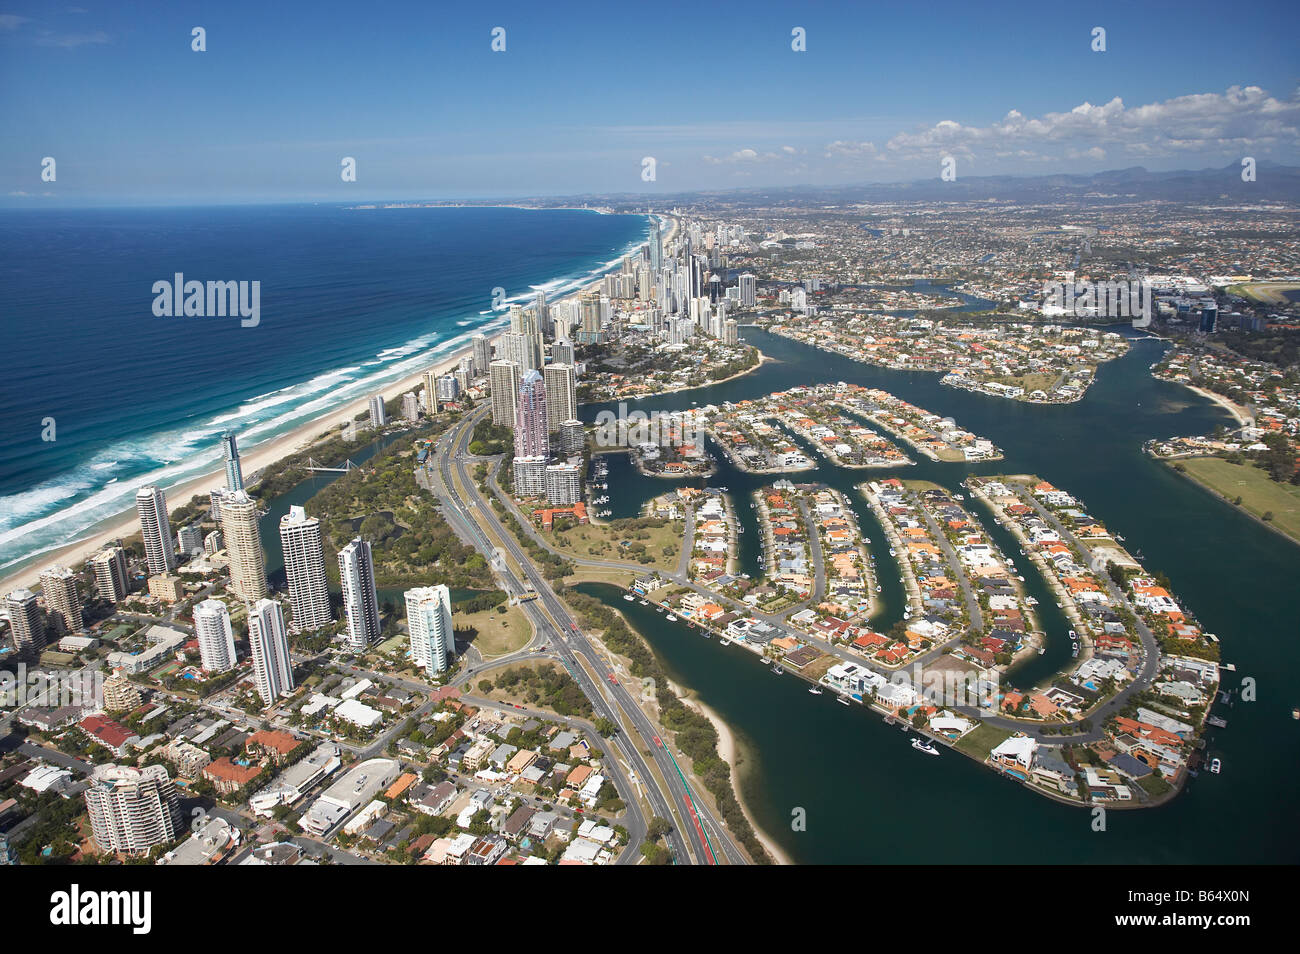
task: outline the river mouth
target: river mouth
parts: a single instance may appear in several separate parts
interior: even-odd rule
[[[622,598],[614,586],[589,592],[623,614],[647,640],[667,672],[725,720],[744,746],[747,761],[735,780],[757,824],[798,863],[1279,863],[1300,860],[1291,779],[1300,749],[1286,689],[1300,677],[1300,656],[1295,641],[1268,637],[1294,628],[1283,598],[1300,576],[1300,551],[1142,453],[1147,438],[1208,432],[1230,419],[1224,410],[1176,385],[1151,379],[1148,368],[1168,346],[1164,342],[1136,339],[1127,355],[1102,366],[1090,391],[1074,405],[1032,406],[941,386],[938,375],[873,368],[746,326],[742,337],[774,359],[751,374],[716,386],[644,400],[637,407],[647,412],[753,398],[798,385],[842,380],[884,390],[947,417],[1004,448],[1005,460],[971,465],[919,461],[896,475],[935,483],[962,494],[961,481],[971,474],[1034,473],[1075,495],[1144,556],[1147,569],[1168,575],[1178,596],[1223,643],[1224,660],[1237,666],[1237,676],[1265,673],[1274,698],[1235,707],[1228,730],[1208,729],[1206,750],[1234,771],[1194,778],[1172,802],[1154,810],[1111,813],[1110,836],[1092,831],[1088,809],[1055,803],[952,752],[933,759],[913,749],[902,734],[860,708],[837,706],[831,694],[812,696],[802,680],[774,678],[754,657]],[[972,501],[970,509],[1023,576],[1050,633],[1064,634],[1067,626],[1037,569],[987,510]],[[819,459],[817,469],[798,476],[844,490],[883,570],[889,567],[883,532],[853,486],[869,478],[861,471],[843,471]],[[609,480],[613,516],[631,515],[675,482],[642,477],[613,454]],[[1047,651],[1013,670],[1010,681],[1029,685],[1045,680],[1072,661],[1069,640],[1049,638]],[[735,502],[776,478],[743,474],[722,459],[718,475],[691,485],[727,486]],[[888,625],[903,609],[897,573],[885,572],[876,626]],[[743,573],[758,559],[743,546],[759,537],[752,511],[740,504]],[[1232,831],[1217,839],[1196,838],[1194,831],[1222,831],[1228,814]],[[1263,766],[1282,766],[1287,779],[1264,782]],[[805,831],[792,830],[791,820],[800,811],[808,818]],[[603,405],[581,408],[588,421]],[[894,471],[869,471],[871,480]],[[1224,688],[1237,683],[1229,671]]]

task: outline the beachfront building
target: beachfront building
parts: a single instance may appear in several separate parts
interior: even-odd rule
[[[512,361],[502,359],[493,361],[489,369],[489,384],[491,391],[493,424],[499,426],[514,426],[520,382],[520,365]]]
[[[116,603],[123,599],[128,593],[127,563],[124,550],[121,546],[113,545],[98,552],[89,562],[95,576],[96,588],[99,597],[107,602]]]
[[[199,647],[202,668],[207,672],[216,673],[229,671],[236,665],[236,652],[229,612],[225,604],[219,600],[210,598],[198,603],[193,612],[195,633]]]
[[[265,556],[260,542],[259,515],[256,504],[244,490],[224,494],[221,499],[221,525],[228,556],[232,590],[246,601],[254,601],[267,595],[268,589],[265,568]]]
[[[280,698],[291,694],[295,688],[285,621],[280,604],[268,598],[263,598],[249,608],[248,617],[250,647],[257,690],[265,705],[271,706]]]
[[[83,629],[82,605],[77,591],[75,575],[65,566],[56,564],[41,572],[40,579],[48,623],[58,634],[77,634]]]
[[[445,584],[407,590],[405,596],[412,660],[430,674],[446,672],[455,653],[455,647],[450,592]]]
[[[25,654],[38,651],[45,645],[45,620],[36,595],[26,588],[13,591],[7,596],[5,603],[10,626],[11,635],[16,653]]]
[[[546,367],[544,371],[545,391],[548,426],[549,431],[557,431],[561,423],[577,417],[576,384],[576,375],[572,365],[555,363]]]
[[[317,517],[308,517],[301,506],[291,506],[289,513],[280,519],[280,536],[288,587],[291,612],[291,630],[296,633],[314,630],[333,622],[320,523]]]
[[[337,553],[347,629],[345,640],[352,650],[361,651],[380,637],[380,621],[370,544],[358,536]]]
[[[224,458],[227,489],[233,492],[243,490],[244,486],[236,435],[233,431],[228,431],[223,434],[222,441],[223,454]]]
[[[368,403],[369,415],[371,427],[375,429],[381,428],[387,424],[387,419],[386,410],[382,393],[370,396]]]
[[[438,377],[435,383],[438,403],[445,403],[457,401],[460,395],[460,383],[455,374],[445,374]]]
[[[181,834],[181,816],[173,782],[165,766],[155,764],[140,768],[105,763],[94,768],[85,797],[92,834],[101,851],[146,855],[153,847],[173,841]]]
[[[472,344],[472,363],[474,376],[486,374],[492,362],[492,348],[491,341],[483,334],[478,334],[473,337]]]
[[[151,485],[139,488],[136,497],[136,504],[141,526],[142,539],[149,574],[163,574],[175,569],[177,564],[169,522],[165,495],[161,488]]]
[[[535,370],[538,366],[540,360],[537,354],[537,343],[530,334],[515,332],[508,332],[501,335],[499,341],[499,346],[504,359],[518,365],[521,371]]]
[[[417,423],[420,416],[420,407],[418,397],[414,391],[408,391],[403,394],[401,398],[401,412],[403,419],[410,423]]]
[[[537,370],[528,370],[522,377],[519,388],[514,433],[514,450],[516,457],[549,456],[549,426],[547,410],[547,395],[543,377]]]

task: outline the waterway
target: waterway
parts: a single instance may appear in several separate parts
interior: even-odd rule
[[[968,474],[1034,473],[1080,498],[1153,571],[1167,574],[1180,601],[1222,640],[1224,660],[1238,669],[1225,675],[1225,687],[1254,679],[1259,699],[1221,712],[1229,727],[1209,730],[1207,756],[1222,758],[1223,774],[1192,778],[1184,792],[1159,809],[1108,812],[1105,831],[1095,831],[1090,811],[1053,802],[949,750],[936,759],[914,751],[903,734],[861,708],[837,705],[830,693],[816,697],[794,676],[776,677],[749,652],[721,644],[597,584],[583,585],[622,613],[646,636],[670,677],[693,690],[731,726],[746,756],[738,780],[744,800],[760,825],[801,863],[1294,863],[1300,859],[1296,766],[1300,763],[1300,725],[1289,714],[1300,701],[1300,650],[1292,601],[1300,574],[1300,549],[1142,453],[1146,439],[1206,433],[1230,419],[1223,409],[1177,385],[1156,380],[1148,372],[1168,343],[1137,337],[1127,355],[1103,366],[1084,399],[1069,405],[1029,405],[941,386],[938,375],[871,367],[746,326],[741,336],[773,359],[751,374],[715,386],[635,402],[630,406],[647,412],[755,398],[798,385],[842,381],[884,389],[1002,446],[1006,460],[972,465],[933,462],[909,452],[916,466],[868,470],[841,469],[825,461],[790,480],[824,482],[845,491],[876,556],[885,598],[872,624],[884,629],[903,613],[902,589],[880,527],[854,487],[865,480],[888,476],[932,481],[957,492]],[[679,483],[729,487],[745,530],[741,571],[758,572],[758,529],[748,494],[777,478],[740,473],[720,456],[718,474],[704,482],[641,477],[623,454],[609,456],[613,515],[636,515],[647,500]],[[1036,569],[1011,538],[969,496],[965,502],[1027,581],[1048,635],[1048,652],[1013,671],[1010,682],[1035,685],[1070,662],[1066,623]],[[807,830],[791,830],[795,810],[806,812]],[[584,405],[582,418],[591,420],[610,405]]]

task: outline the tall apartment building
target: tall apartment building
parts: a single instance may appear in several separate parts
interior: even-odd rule
[[[740,301],[741,307],[752,308],[756,306],[756,276],[750,273],[745,273],[739,276]]]
[[[581,501],[581,469],[578,465],[565,463],[547,466],[545,470],[545,490],[548,503],[557,506],[570,505]]]
[[[40,579],[48,623],[58,634],[77,634],[84,628],[81,600],[77,592],[75,575],[65,566],[56,564],[41,572]]]
[[[513,427],[515,423],[520,377],[520,364],[507,360],[497,360],[492,362],[489,369],[492,406],[492,418],[494,425]]]
[[[199,648],[202,668],[207,672],[220,673],[234,668],[237,660],[229,612],[225,604],[219,600],[210,598],[196,605],[193,613],[195,633]]]
[[[181,528],[177,532],[177,549],[178,559],[188,558],[197,552],[201,552],[203,548],[203,532],[201,526],[197,524],[192,524]]]
[[[577,417],[576,385],[576,376],[572,365],[553,363],[545,368],[544,373],[548,427],[550,431],[558,431],[560,423]]]
[[[333,622],[329,597],[328,582],[320,523],[316,517],[308,517],[301,506],[291,506],[289,513],[281,518],[279,530],[289,593],[292,631],[297,633],[314,630]]]
[[[472,342],[472,352],[473,372],[476,376],[486,374],[492,362],[492,346],[490,340],[483,334],[476,334]]]
[[[182,833],[181,816],[173,782],[166,768],[157,764],[139,768],[124,765],[104,764],[95,767],[84,795],[94,840],[102,851],[145,855],[155,846],[173,841]]]
[[[453,402],[459,398],[460,388],[460,382],[455,374],[446,374],[438,377],[436,382],[437,398],[440,403]]]
[[[120,546],[113,545],[105,548],[91,558],[90,564],[95,576],[97,592],[100,598],[108,602],[117,603],[127,595],[128,588],[127,564],[124,549]]]
[[[27,589],[18,589],[8,594],[5,601],[10,625],[11,635],[16,651],[23,655],[38,652],[45,646],[45,620],[36,595]]]
[[[248,621],[250,646],[257,689],[265,705],[270,706],[280,698],[289,695],[294,689],[293,673],[286,627],[282,610],[278,602],[264,597],[249,608]]]
[[[268,589],[265,566],[265,557],[260,541],[259,516],[256,504],[244,490],[224,495],[221,502],[221,528],[228,556],[232,590],[246,601],[254,601],[267,595]]]
[[[371,549],[368,542],[358,537],[339,551],[338,556],[345,617],[347,624],[346,643],[355,651],[360,651],[380,637],[380,621],[374,577]]]
[[[136,497],[136,505],[141,525],[142,539],[150,575],[167,573],[175,569],[177,564],[169,522],[165,495],[161,488],[152,485],[139,488]]]
[[[738,323],[733,319],[726,319],[723,323],[723,329],[722,340],[725,345],[735,346],[739,344],[738,331]]]
[[[569,420],[561,421],[559,427],[559,441],[561,453],[566,455],[582,453],[585,447],[585,432],[583,422],[575,418]]]
[[[525,371],[538,368],[540,363],[540,357],[537,353],[536,340],[529,334],[521,332],[508,332],[501,335],[499,340],[504,360],[515,362],[521,369],[521,373]]]
[[[368,402],[370,421],[372,427],[377,429],[387,424],[387,418],[384,400],[382,394],[375,394],[370,397]]]
[[[439,585],[416,588],[406,591],[405,596],[412,659],[430,673],[446,672],[455,653],[455,647],[450,592],[446,585]]]
[[[571,341],[567,340],[558,340],[552,346],[552,356],[553,364],[561,364],[574,365],[575,361],[574,347]]]
[[[401,396],[401,411],[403,419],[409,422],[414,423],[418,422],[420,415],[420,407],[418,397],[414,391],[408,391]]]
[[[529,370],[521,377],[514,432],[514,452],[517,457],[549,456],[549,424],[547,410],[547,395],[543,377],[537,370]]]
[[[545,492],[545,473],[548,459],[543,456],[514,457],[512,464],[514,493],[518,497],[528,497],[543,496]]]
[[[436,414],[439,409],[436,382],[438,376],[432,368],[423,374],[423,398],[424,406],[430,415]]]
[[[115,673],[103,682],[103,706],[107,712],[129,712],[139,707],[143,700],[139,689],[128,679],[120,673]]]
[[[243,479],[236,434],[232,431],[228,431],[223,434],[222,443],[226,477],[227,489],[233,492],[245,489]]]

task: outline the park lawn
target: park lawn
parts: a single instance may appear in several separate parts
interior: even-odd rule
[[[557,550],[580,559],[596,559],[640,564],[638,557],[619,546],[620,540],[643,544],[651,561],[640,565],[650,569],[675,570],[684,534],[681,522],[667,521],[663,527],[651,527],[640,531],[632,530],[620,531],[608,525],[598,524],[579,525],[551,534],[548,539]],[[647,533],[649,538],[639,540],[635,539],[636,533]],[[671,555],[664,556],[664,547],[671,547]],[[593,548],[600,552],[590,553]]]
[[[454,627],[459,630],[470,626],[477,632],[471,643],[486,660],[522,649],[532,639],[533,627],[519,606],[503,606],[468,614],[454,614]],[[503,614],[497,611],[502,607],[507,610]]]
[[[1168,792],[1172,787],[1168,781],[1161,777],[1152,774],[1138,780],[1138,784],[1152,797],[1158,797]]]
[[[984,761],[995,747],[1012,735],[1011,731],[986,724],[981,724],[954,743],[956,748],[980,761]]]
[[[1264,471],[1250,464],[1238,465],[1216,457],[1186,458],[1179,461],[1188,476],[1224,497],[1231,503],[1239,495],[1242,499],[1241,507],[1260,519],[1267,512],[1273,512],[1271,524],[1292,539],[1300,543],[1300,487],[1287,483],[1278,483],[1271,480]]]

